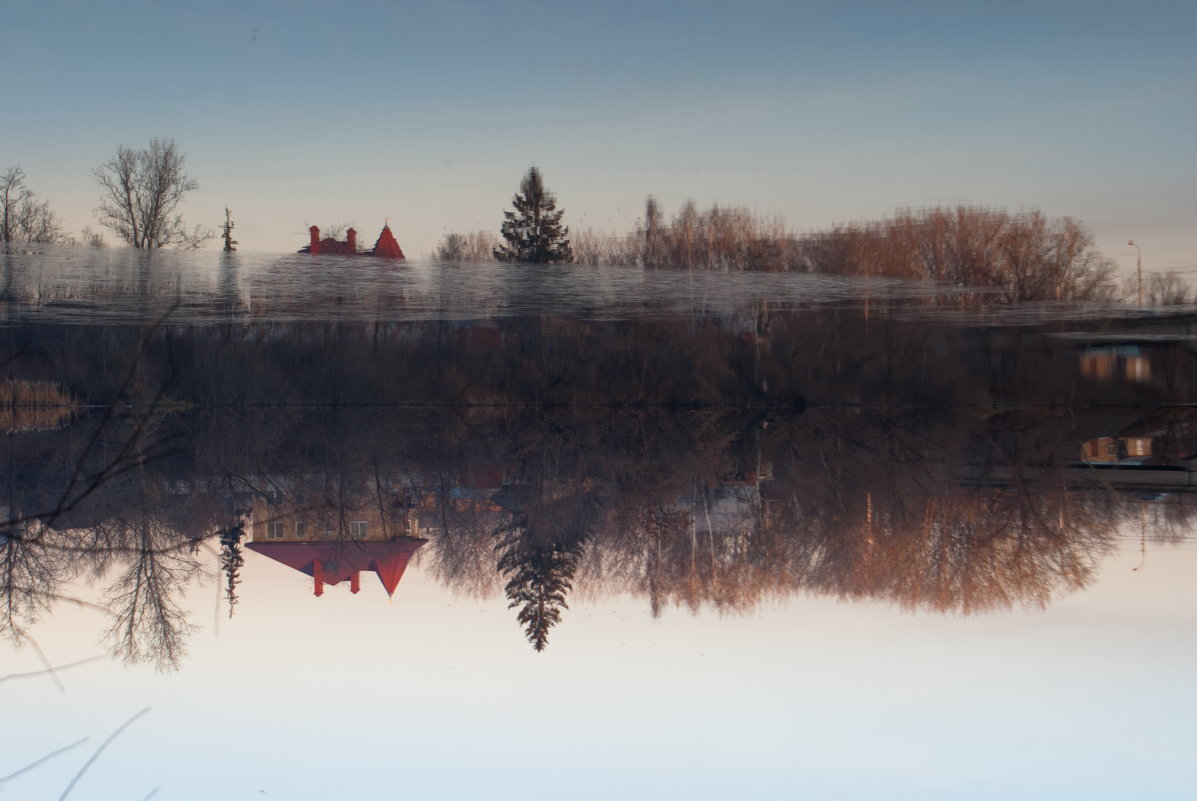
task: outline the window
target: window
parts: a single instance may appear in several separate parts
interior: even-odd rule
[[[1145,357],[1140,355],[1131,357],[1126,360],[1125,369],[1125,373],[1127,380],[1134,382],[1141,383],[1147,382],[1151,380],[1151,362]]]
[[[351,538],[359,540],[365,540],[368,534],[368,521],[351,521],[349,525],[349,532]]]
[[[266,533],[268,539],[282,539],[284,536],[284,524],[281,522],[268,522],[266,525]]]
[[[306,524],[300,520],[295,523],[295,528],[294,535],[296,539],[301,539],[305,537],[306,533]]]

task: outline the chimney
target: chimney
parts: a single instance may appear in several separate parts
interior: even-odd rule
[[[317,597],[322,596],[324,590],[323,571],[323,564],[321,560],[315,560],[313,567],[314,587],[314,593]]]
[[[360,591],[360,572],[355,570],[352,574],[350,588],[351,593],[356,594]],[[351,235],[351,241],[352,239],[352,233]]]
[[[320,249],[320,231],[318,227],[314,225],[312,225],[309,230],[310,234],[310,253],[314,255],[318,254]]]
[[[356,243],[356,237],[357,231],[353,228],[349,228],[347,232],[347,245],[349,254],[356,254],[357,250]]]

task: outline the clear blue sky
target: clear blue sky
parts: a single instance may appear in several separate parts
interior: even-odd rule
[[[52,202],[74,232],[91,223],[98,195],[90,172],[121,144],[143,145],[154,136],[175,138],[200,186],[184,207],[190,221],[216,225],[231,206],[244,250],[291,250],[302,244],[304,224],[352,221],[371,239],[387,217],[410,255],[427,253],[444,232],[496,228],[526,167],[538,164],[574,227],[626,232],[651,192],[671,212],[687,199],[780,214],[797,231],[888,214],[899,207],[962,202],[1075,216],[1090,224],[1107,254],[1133,264],[1127,237],[1141,241],[1147,268],[1197,268],[1197,6],[1190,2],[1100,3],[605,2],[601,3],[350,0],[336,5],[269,0],[95,3],[5,3],[6,121],[0,128],[0,167],[21,164],[33,189]]]

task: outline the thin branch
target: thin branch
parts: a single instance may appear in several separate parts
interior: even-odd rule
[[[65,687],[58,678],[55,668],[46,656],[35,639],[23,630],[19,632],[21,637],[28,641],[45,667],[44,672],[49,674],[62,695],[66,693]]]
[[[104,659],[110,659],[108,655],[101,654],[83,659],[53,668],[49,668],[37,671],[22,673],[15,673],[4,676],[0,676],[0,683],[11,680],[38,677],[55,671],[59,671]]]
[[[147,707],[136,714],[125,722],[104,741],[92,756],[79,770],[60,796],[58,801],[64,801],[79,780],[105,749],[111,743],[127,728],[150,711],[151,707]]]
[[[57,756],[73,749],[88,741],[89,737],[85,737],[72,744],[64,747],[50,753],[11,774],[0,778],[0,786],[34,769],[44,763]]]

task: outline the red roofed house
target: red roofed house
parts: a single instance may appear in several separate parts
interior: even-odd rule
[[[335,585],[348,580],[351,592],[356,594],[360,589],[360,572],[375,572],[389,595],[393,595],[412,555],[429,540],[402,536],[394,540],[366,542],[343,541],[323,542],[252,542],[246,547],[312,577],[316,596],[323,595],[325,585]]]
[[[417,513],[407,509],[394,509],[385,514],[367,497],[350,492],[342,496],[342,507],[305,502],[299,493],[276,490],[252,501],[251,541],[246,546],[251,550],[312,577],[315,595],[322,596],[325,586],[348,581],[352,593],[360,591],[360,572],[373,572],[378,576],[389,596],[393,594],[411,558],[428,540],[414,535],[422,531]]]
[[[356,237],[357,233],[355,229],[349,228],[346,233],[347,237],[346,241],[339,241],[330,237],[321,239],[319,228],[313,225],[309,228],[310,236],[310,244],[299,251],[300,253],[323,254],[366,255],[405,260],[405,256],[387,223],[383,228],[373,249],[369,251],[361,251],[357,249]]]

